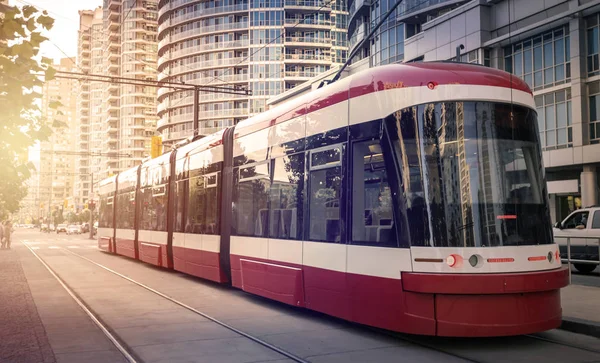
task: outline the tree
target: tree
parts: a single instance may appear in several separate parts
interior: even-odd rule
[[[48,39],[41,35],[42,29],[51,30],[54,20],[45,12],[39,12],[32,6],[25,6],[21,9],[15,6],[1,5],[0,11],[0,176],[0,217],[18,211],[20,202],[28,192],[24,184],[34,166],[27,161],[28,148],[34,145],[36,141],[44,141],[50,136],[53,127],[62,127],[65,123],[42,119],[40,107],[37,103],[41,96],[40,90],[44,82],[53,78],[55,71],[51,66],[53,60],[38,56],[41,43]],[[56,102],[49,106],[56,108],[61,104]]]
[[[57,209],[52,213],[53,217],[54,225],[62,224],[64,222],[64,218],[62,209]]]
[[[88,209],[84,209],[79,215],[79,221],[82,223],[88,223],[90,220],[90,212]]]

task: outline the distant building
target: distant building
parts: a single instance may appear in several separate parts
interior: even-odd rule
[[[78,114],[80,119],[79,146],[82,155],[79,159],[78,172],[79,173],[74,202],[78,206],[83,206],[96,190],[98,182],[108,176],[139,164],[143,159],[149,156],[151,138],[156,132],[157,123],[156,106],[157,88],[119,83],[79,82]],[[78,44],[78,70],[95,74],[150,80],[156,80],[156,61],[157,1],[104,0],[103,6],[93,10],[80,11],[80,26]]]
[[[159,2],[158,21],[158,57],[159,80],[184,82],[189,84],[242,87],[252,91],[252,96],[211,93],[201,94],[199,108],[200,134],[205,135],[233,125],[249,116],[265,110],[266,100],[344,62],[347,54],[347,12],[345,0],[238,0],[193,2],[165,0]],[[193,134],[193,92],[161,88],[158,94],[158,129],[162,135],[164,144],[172,144]]]
[[[349,0],[349,52],[358,49],[357,55],[345,75],[370,67],[392,63],[445,60],[456,60],[457,46],[460,52],[460,61],[480,64],[508,71],[525,80],[534,92],[551,208],[554,221],[563,219],[574,209],[599,203],[600,129],[600,0],[547,0],[543,1],[521,0],[431,0],[427,1],[405,0],[371,40],[362,45],[360,41],[366,37],[374,24],[397,0]],[[278,104],[316,87],[321,80],[331,76],[324,75],[293,90],[274,97],[269,101],[270,105]]]
[[[37,178],[38,184],[37,198],[40,204],[44,204],[40,217],[48,217],[48,214],[57,208],[63,208],[65,200],[72,197],[74,190],[76,159],[77,144],[72,141],[76,139],[78,122],[76,109],[78,89],[76,80],[61,78],[56,78],[45,83],[42,89],[42,101],[41,105],[42,119],[51,124],[56,120],[65,124],[63,128],[56,128],[48,140],[40,143],[40,161]],[[63,58],[54,67],[57,71],[76,72],[76,66],[71,58]],[[52,102],[59,102],[63,105],[55,109],[50,107]],[[35,186],[30,184],[30,188]]]

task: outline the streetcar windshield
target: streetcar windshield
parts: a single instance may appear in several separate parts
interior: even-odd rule
[[[447,102],[422,105],[403,110],[390,117],[386,125],[391,136],[402,175],[411,246],[460,247],[480,247],[548,244],[553,242],[550,222],[545,179],[538,137],[536,113],[522,106],[484,102]]]

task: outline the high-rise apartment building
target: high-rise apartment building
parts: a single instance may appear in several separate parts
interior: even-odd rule
[[[98,157],[92,158],[90,154],[94,151],[97,153],[101,151],[100,144],[103,136],[100,132],[99,124],[101,119],[101,109],[102,95],[101,90],[102,84],[82,81],[78,83],[79,89],[77,100],[77,117],[79,121],[79,131],[77,139],[80,154],[77,158],[77,175],[74,194],[76,207],[80,208],[89,200],[91,191],[92,179],[95,173],[97,181],[100,168]],[[83,72],[101,74],[102,70],[103,49],[102,44],[104,37],[103,33],[102,10],[99,6],[94,10],[80,11],[80,26],[78,34],[78,41],[77,72]]]
[[[138,164],[149,155],[151,136],[155,133],[158,118],[156,114],[156,88],[122,83],[90,82],[82,81],[80,85],[78,111],[82,121],[79,138],[80,151],[88,154],[80,157],[79,170],[80,174],[77,192],[77,204],[81,205],[86,202],[101,179]],[[78,62],[79,70],[92,74],[131,78],[143,80],[156,80],[156,61],[157,3],[153,1],[129,0],[105,0],[102,6],[93,11],[80,11],[79,49]]]
[[[344,62],[347,54],[347,13],[344,0],[238,0],[210,1],[160,0],[158,14],[158,80],[208,85],[246,88],[252,92],[252,96],[211,93],[201,94],[199,101],[199,134],[205,135],[235,124],[247,117],[265,110],[266,100]],[[165,145],[193,135],[193,106],[194,98],[192,92],[160,88],[158,95],[158,129],[162,134]]]
[[[64,123],[64,127],[55,129],[49,140],[40,143],[40,162],[37,181],[39,181],[37,197],[45,206],[42,216],[48,216],[48,212],[64,206],[64,201],[70,199],[73,195],[75,176],[75,166],[76,158],[74,154],[78,146],[73,141],[78,131],[78,122],[76,109],[78,88],[76,80],[60,78],[56,78],[43,84],[41,106],[42,118],[51,124],[54,120]],[[76,66],[71,58],[63,58],[54,67],[57,71],[76,72]],[[57,108],[52,107],[52,102],[60,102],[61,106]]]

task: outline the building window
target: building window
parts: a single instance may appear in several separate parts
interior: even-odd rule
[[[600,82],[596,81],[589,84],[588,85],[589,100],[590,130],[590,144],[596,144],[600,143]]]
[[[504,48],[505,64],[505,70],[514,74],[522,78],[532,89],[537,90],[562,84],[570,80],[570,75],[569,30],[567,25],[530,38],[523,41]]]
[[[571,95],[570,87],[562,90],[541,95],[535,96],[536,109],[538,114],[538,121],[540,137],[540,141],[544,150],[550,150],[564,148],[573,146],[572,137]]]
[[[479,64],[479,52],[478,50],[474,50],[460,56],[460,62],[466,63]],[[450,58],[453,59],[455,58]]]
[[[586,19],[587,29],[587,66],[588,76],[594,76],[600,74],[599,55],[599,45],[600,41],[599,36],[599,32],[600,20],[599,22],[600,13],[589,17]]]

